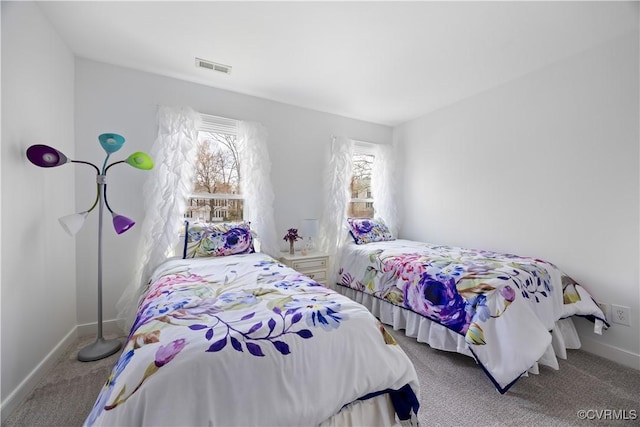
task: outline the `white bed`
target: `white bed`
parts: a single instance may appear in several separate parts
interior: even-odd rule
[[[147,425],[152,426],[215,426],[406,425],[417,425],[419,385],[412,363],[378,320],[362,306],[262,254],[250,253],[216,257],[169,260],[157,268],[139,306],[137,317],[120,357],[84,425],[95,426]]]
[[[594,332],[601,333],[608,325],[604,316],[587,291],[549,262],[527,257],[395,239],[358,244],[352,241],[344,245],[337,263],[338,271],[336,290],[361,303],[383,322],[436,349],[461,353],[474,358],[500,392],[504,393],[524,374],[537,372],[540,364],[559,369],[557,357],[566,358],[566,349],[580,348],[580,340],[571,319],[575,314],[594,320]]]

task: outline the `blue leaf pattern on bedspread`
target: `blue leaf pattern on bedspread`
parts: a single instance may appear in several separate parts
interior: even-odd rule
[[[119,359],[99,394],[85,425],[105,426],[124,425],[315,425],[352,413],[349,404],[382,393],[396,396],[398,391],[407,389],[411,392],[402,398],[411,406],[411,413],[398,412],[404,426],[416,417],[419,388],[416,373],[410,360],[377,319],[361,305],[263,254],[251,253],[229,256],[166,260],[155,269],[137,304],[136,317]],[[332,390],[319,401],[317,390]],[[395,399],[394,408],[403,408]]]
[[[331,298],[337,294],[321,286],[316,282],[273,261],[260,261],[255,267],[264,271],[258,277],[256,288],[238,289],[227,285],[238,273],[231,267],[223,283],[211,280],[191,272],[188,267],[164,275],[150,286],[140,306],[128,344],[133,346],[115,369],[88,419],[90,425],[102,409],[109,411],[122,404],[138,390],[142,383],[173,359],[190,342],[182,338],[158,349],[156,355],[156,361],[148,366],[137,387],[128,393],[123,385],[116,397],[112,399],[112,392],[118,376],[133,357],[136,349],[151,343],[157,343],[161,332],[168,326],[185,326],[192,331],[202,333],[208,345],[203,351],[207,353],[216,353],[230,349],[256,357],[265,357],[266,346],[272,347],[284,357],[292,353],[287,340],[294,339],[308,340],[314,337],[313,328],[330,332],[340,327],[341,322],[348,319],[348,315],[341,312],[341,305]],[[253,309],[264,304],[271,310],[272,317],[253,320],[257,312]],[[298,293],[288,294],[288,290],[305,291],[305,297],[298,297]]]

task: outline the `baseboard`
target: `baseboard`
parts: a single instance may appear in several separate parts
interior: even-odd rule
[[[48,373],[63,355],[71,344],[77,339],[77,327],[73,327],[67,334],[45,357],[13,391],[0,405],[0,419],[3,424],[6,419],[18,406],[37,386],[40,382]]]
[[[93,335],[97,335],[97,322],[94,322],[75,326],[45,357],[0,405],[0,419],[3,424],[8,417],[18,406],[37,386],[59,359],[73,343],[77,338]],[[123,334],[122,330],[117,324],[117,320],[113,320],[103,321],[103,335],[114,333],[119,335]]]
[[[611,345],[602,343],[602,342],[581,336],[582,350],[621,364],[625,366],[640,370],[640,355]]]
[[[82,324],[77,326],[77,337],[83,337],[93,335],[97,335],[97,322],[90,323]],[[103,334],[115,333],[120,335],[124,334],[122,330],[118,325],[117,320],[113,319],[111,320],[103,321]]]

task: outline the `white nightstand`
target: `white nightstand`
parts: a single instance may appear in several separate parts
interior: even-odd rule
[[[279,261],[284,264],[309,277],[319,283],[325,285],[327,284],[327,276],[329,257],[327,254],[320,252],[310,252],[306,255],[301,255],[299,252],[293,255],[287,254],[282,256]]]

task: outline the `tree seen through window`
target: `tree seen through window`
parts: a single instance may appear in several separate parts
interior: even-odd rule
[[[193,191],[184,217],[204,222],[239,221],[243,219],[243,202],[240,189],[240,166],[236,135],[222,133],[199,131],[199,143],[195,170]]]
[[[360,217],[373,218],[374,214],[373,201],[371,189],[371,180],[374,155],[363,153],[354,153],[352,160],[352,177],[350,185],[351,195],[351,199],[348,212],[349,217]]]

